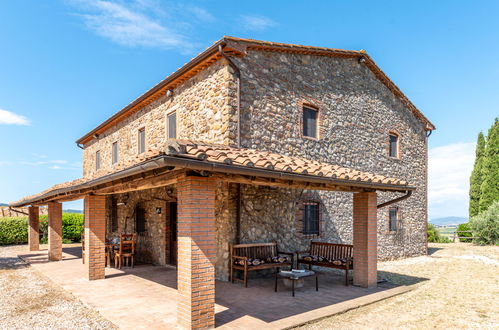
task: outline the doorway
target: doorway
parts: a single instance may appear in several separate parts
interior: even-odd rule
[[[169,258],[168,263],[175,266],[177,265],[177,202],[169,202],[169,226],[170,230],[169,241]]]

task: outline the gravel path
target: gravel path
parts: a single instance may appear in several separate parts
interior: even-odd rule
[[[302,327],[302,329],[455,329],[499,329],[499,246],[474,246],[470,244],[457,243],[459,244],[430,244],[431,255],[395,261],[379,263],[380,276],[388,278],[392,282],[403,284],[414,284],[416,289],[408,293],[316,322]]]
[[[98,312],[84,305],[76,298],[54,284],[48,279],[25,263],[17,257],[20,246],[0,247],[0,329],[116,329],[115,325],[102,317]]]

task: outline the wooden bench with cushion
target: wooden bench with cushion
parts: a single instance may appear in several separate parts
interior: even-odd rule
[[[317,266],[340,269],[345,270],[345,283],[348,287],[349,282],[348,277],[348,272],[353,269],[353,245],[338,244],[322,242],[317,242],[311,241],[309,251],[297,252],[297,267],[299,268],[300,264],[308,264],[310,270],[312,265]]]
[[[278,251],[277,242],[271,243],[261,243],[243,244],[231,245],[230,249],[231,253],[230,262],[231,260],[230,273],[230,278],[233,284],[235,279],[234,272],[235,270],[239,270],[243,271],[243,281],[246,288],[247,286],[247,275],[249,271],[253,271],[265,269],[270,269],[277,268],[277,272],[282,267],[293,267],[293,253]]]

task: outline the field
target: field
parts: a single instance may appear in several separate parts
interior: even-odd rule
[[[437,228],[437,229],[441,236],[447,237],[448,238],[452,240],[454,236],[454,232],[458,229],[456,228]]]
[[[499,329],[499,246],[476,246],[466,243],[456,243],[440,244],[432,243],[429,250],[431,255],[395,261],[379,263],[380,274],[394,282],[414,285],[415,289],[411,292],[360,308],[304,326],[303,329],[464,329]]]

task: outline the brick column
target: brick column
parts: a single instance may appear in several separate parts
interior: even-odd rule
[[[376,192],[365,192],[361,193],[354,193],[353,198],[353,264],[354,268],[353,273],[354,284],[364,287],[373,287],[377,286],[377,196]]]
[[[28,218],[28,239],[29,251],[39,251],[39,207],[33,206],[32,206],[28,208],[29,217]]]
[[[106,196],[101,196],[91,195],[85,197],[84,201],[85,231],[85,265],[87,269],[88,279],[91,280],[103,279],[105,276],[105,253],[106,211]]]
[[[186,177],[177,183],[178,199],[178,259],[177,264],[178,278],[177,282],[178,288],[178,324],[185,329],[194,329],[213,328],[215,324],[215,267],[216,251],[215,198],[216,182],[213,178],[195,177]]]
[[[62,204],[58,202],[48,202],[48,245],[49,243],[48,252],[48,256],[50,261],[57,261],[62,260]]]

